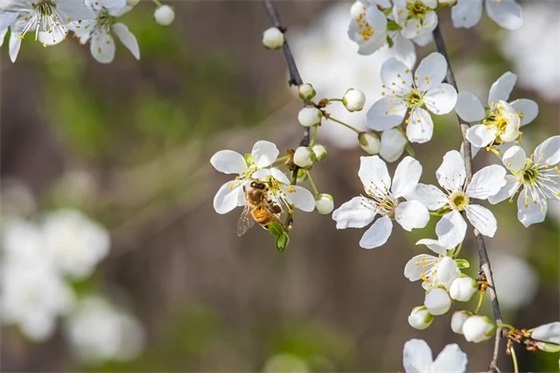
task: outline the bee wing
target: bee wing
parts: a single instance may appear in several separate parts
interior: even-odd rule
[[[251,208],[247,205],[246,205],[243,210],[238,220],[237,227],[237,235],[240,236],[244,235],[250,228],[254,226],[255,222],[254,218],[252,216],[251,212]]]

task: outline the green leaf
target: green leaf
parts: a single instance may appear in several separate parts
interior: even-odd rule
[[[279,222],[270,222],[268,225],[268,229],[271,234],[276,237],[279,236],[284,233],[284,230],[282,226]]]
[[[457,264],[459,269],[463,269],[468,268],[470,267],[470,263],[465,259],[455,259],[455,260]]]
[[[279,252],[284,252],[289,243],[289,236],[284,231],[281,235],[277,236],[275,244],[276,244],[276,247]]]

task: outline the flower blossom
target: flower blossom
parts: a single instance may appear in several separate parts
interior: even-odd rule
[[[449,372],[454,372],[458,373],[466,371],[468,361],[467,356],[459,347],[457,344],[449,344],[442,350],[435,360],[433,360],[431,349],[425,341],[417,339],[411,339],[405,343],[403,354],[403,364],[406,373],[410,373]]]
[[[505,176],[506,172],[502,166],[496,165],[491,165],[483,168],[474,174],[470,183],[465,188],[466,172],[464,160],[458,151],[453,150],[446,153],[442,163],[436,173],[438,183],[444,188],[445,193],[433,185],[418,184],[413,197],[425,204],[429,210],[437,210],[442,209],[445,213],[436,226],[436,232],[440,245],[447,249],[453,248],[463,241],[467,226],[461,212],[465,212],[467,218],[476,229],[485,236],[493,237],[497,228],[497,222],[491,211],[477,204],[472,203],[472,198],[483,200],[495,195],[506,182]]]
[[[458,0],[456,4],[452,7],[451,14],[454,27],[461,28],[470,28],[476,25],[480,20],[482,13],[482,5],[483,1],[488,15],[492,20],[502,27],[510,30],[514,30],[522,26],[523,22],[521,6],[515,0]]]
[[[449,84],[442,82],[446,75],[447,63],[443,55],[435,52],[423,59],[416,70],[414,76],[408,67],[402,62],[393,58],[384,63],[381,70],[381,79],[383,83],[383,87],[386,91],[382,92],[383,97],[372,105],[367,115],[367,126],[376,131],[383,131],[401,125],[408,111],[406,133],[408,138],[411,142],[424,143],[431,139],[433,132],[433,121],[427,109],[431,112],[438,115],[449,113],[455,106],[457,98],[457,91]]]
[[[379,49],[386,41],[387,33],[387,20],[383,12],[378,8],[376,4],[369,4],[366,6],[362,3],[358,1],[354,3],[351,9],[352,18],[348,30],[348,37],[359,45],[358,54],[367,55],[372,53]]]
[[[429,213],[425,206],[419,202],[407,198],[415,189],[422,172],[422,167],[418,161],[411,157],[405,157],[397,167],[392,182],[386,164],[377,156],[362,156],[358,175],[364,187],[365,195],[355,197],[342,205],[334,211],[332,217],[337,222],[336,229],[355,228],[361,228],[376,220],[373,224],[363,235],[359,243],[362,248],[370,249],[383,245],[389,237],[393,228],[392,217],[407,231],[417,228],[423,228],[429,220]],[[401,202],[401,197],[408,200]]]
[[[447,255],[447,249],[441,246],[436,240],[426,239],[421,239],[416,244],[423,244],[439,256],[425,254],[421,254],[414,257],[408,261],[405,267],[404,272],[405,277],[413,282],[421,279],[423,281],[422,286],[425,290],[428,290],[442,286],[449,290],[451,283],[459,276],[460,271],[456,262],[453,258]]]
[[[528,158],[523,148],[514,145],[504,153],[502,161],[511,173],[506,176],[506,183],[497,194],[489,198],[490,202],[494,204],[502,201],[508,198],[512,199],[515,194],[521,189],[517,202],[519,220],[525,227],[544,221],[548,208],[548,199],[560,200],[560,173],[557,166],[560,161],[560,136],[553,136],[537,146],[533,154]]]
[[[461,91],[457,98],[456,112],[464,121],[476,123],[467,130],[466,137],[473,146],[480,148],[488,146],[499,145],[517,140],[520,135],[519,128],[534,120],[538,113],[538,106],[534,101],[527,99],[518,99],[508,103],[508,99],[517,79],[517,75],[507,72],[495,81],[490,90],[488,101],[489,109],[485,110],[478,97],[469,91]]]
[[[110,0],[98,1],[88,0],[89,6],[95,11],[95,15],[92,19],[80,22],[74,22],[68,25],[68,28],[73,31],[78,38],[81,44],[86,44],[89,40],[91,54],[99,63],[109,63],[113,61],[116,49],[114,39],[112,35],[114,33],[137,60],[141,58],[138,43],[134,35],[128,29],[126,25],[116,22],[118,18],[133,8],[126,5],[126,0]]]
[[[395,22],[402,27],[401,32],[405,38],[410,39],[428,34],[429,34],[434,30],[438,23],[438,18],[435,9],[438,4],[438,0],[394,0],[393,15]]]
[[[278,168],[272,167],[278,156],[279,152],[275,144],[262,140],[255,143],[251,153],[244,156],[232,150],[223,150],[214,154],[210,160],[211,164],[217,171],[228,174],[237,174],[234,180],[227,182],[220,187],[214,198],[213,205],[216,212],[220,214],[228,213],[238,206],[244,206],[246,202],[243,186],[252,180],[261,180],[270,181],[271,185],[269,196],[276,200],[281,205],[293,205],[303,211],[310,212],[315,208],[315,200],[312,194],[306,189],[300,186],[290,184],[290,180]]]

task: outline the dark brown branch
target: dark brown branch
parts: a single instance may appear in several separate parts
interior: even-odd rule
[[[483,236],[475,229],[473,229],[478,248],[480,267],[487,280],[488,286],[488,291],[491,300],[495,321],[497,326],[494,350],[492,359],[489,365],[489,372],[499,372],[497,365],[497,361],[502,334],[502,329],[498,326],[503,324],[502,316],[493,278],[490,262]],[[466,183],[465,188],[470,182],[473,174],[471,146],[466,137],[466,132],[470,125],[457,115],[463,139],[463,147],[466,170]],[[457,84],[451,66],[441,31],[439,25],[433,30],[433,35],[437,50],[444,56],[447,62],[447,70],[446,81],[450,84],[458,91]]]

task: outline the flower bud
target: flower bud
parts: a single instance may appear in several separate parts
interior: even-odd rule
[[[320,123],[322,116],[321,111],[315,107],[311,106],[308,106],[300,110],[298,114],[298,120],[301,125],[305,127],[311,127]]]
[[[425,296],[424,304],[429,312],[433,315],[442,315],[446,313],[450,308],[451,304],[451,300],[447,292],[440,288],[436,288],[429,291]]]
[[[293,162],[298,166],[302,168],[310,167],[313,163],[315,158],[315,154],[312,149],[308,147],[304,147],[300,146],[296,150],[293,156]]]
[[[429,327],[433,321],[434,318],[433,315],[428,312],[425,306],[418,306],[413,308],[408,318],[409,325],[418,330],[423,330]]]
[[[475,316],[470,317],[464,322],[462,330],[466,340],[470,342],[478,343],[488,339],[492,336],[495,330],[495,325],[488,317],[484,316]]]
[[[332,195],[325,193],[319,193],[315,198],[315,205],[316,209],[320,214],[325,215],[329,214],[333,211],[334,207],[334,199]]]
[[[351,112],[358,111],[362,110],[364,106],[365,102],[365,96],[363,92],[359,90],[351,88],[345,94],[342,99],[342,101],[347,110]]]
[[[154,17],[157,23],[161,25],[166,26],[170,25],[173,21],[175,17],[175,14],[173,8],[167,5],[162,5],[156,9],[154,13]]]
[[[301,99],[306,100],[311,100],[316,94],[316,92],[314,88],[311,84],[307,83],[303,84],[298,87],[298,94]]]
[[[458,301],[465,302],[469,301],[472,296],[478,291],[478,287],[477,283],[473,278],[466,276],[456,278],[451,284],[449,289],[449,293],[451,298]]]
[[[130,6],[134,6],[136,5],[141,1],[139,0],[126,0],[126,5]]]
[[[312,149],[315,155],[316,159],[316,161],[320,161],[326,158],[327,154],[327,150],[325,146],[318,144],[314,146],[313,145]]]
[[[461,311],[456,311],[453,315],[451,319],[451,328],[455,333],[459,334],[463,334],[462,329],[465,321],[472,316],[473,316],[472,312],[471,312],[465,310]]]
[[[361,148],[367,153],[371,155],[375,155],[379,153],[381,144],[379,138],[375,134],[366,132],[360,132],[358,136],[358,140]]]
[[[263,36],[262,41],[264,47],[270,49],[281,49],[285,42],[285,38],[283,33],[276,27],[272,27],[263,32]]]

